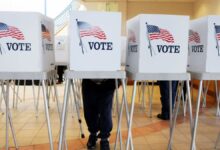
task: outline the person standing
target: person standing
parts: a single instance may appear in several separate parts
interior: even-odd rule
[[[58,67],[57,65],[57,69],[58,79],[57,84],[61,84],[63,82],[63,78],[64,70],[68,67],[59,65]]]
[[[94,149],[96,146],[97,138],[101,138],[100,145],[100,149],[103,150],[110,150],[109,142],[108,139],[112,130],[113,126],[112,119],[112,110],[113,98],[115,87],[115,80],[113,79],[105,79],[101,80],[89,79],[83,79],[82,84],[83,105],[84,107],[84,115],[88,129],[89,133],[90,133],[89,138],[87,144],[87,148],[90,149]]]
[[[170,110],[169,93],[169,81],[158,81],[160,90],[161,97],[160,98],[162,106],[161,113],[157,115],[157,118],[164,120],[169,120],[170,118]],[[174,106],[176,94],[178,83],[178,81],[171,81],[172,83],[172,109]]]

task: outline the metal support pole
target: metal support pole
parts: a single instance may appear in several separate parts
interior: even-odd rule
[[[50,143],[50,150],[53,150],[53,140],[51,128],[50,121],[49,113],[48,104],[48,95],[46,87],[45,80],[42,80],[42,87],[44,99],[45,114],[46,117],[48,130],[48,134]]]
[[[65,126],[66,124],[67,110],[68,99],[69,100],[68,98],[70,85],[70,79],[66,79],[65,88],[64,99],[62,113],[61,123],[60,130],[60,134],[59,141],[58,150],[62,150],[63,145],[61,144],[63,144],[63,140],[65,135]]]
[[[118,91],[118,79],[115,79],[116,91],[116,108],[118,116],[118,123],[120,119],[120,115],[119,102],[119,98],[118,94],[119,96]],[[120,148],[122,150],[123,149],[122,142],[123,144],[122,138],[121,131],[119,128],[118,132],[120,132],[116,134],[116,135],[115,149],[117,149],[118,134],[119,134]]]
[[[169,118],[171,119],[170,138],[169,139],[168,150],[171,150],[172,149],[173,135],[176,123],[176,121],[179,110],[180,103],[182,90],[183,88],[183,82],[182,80],[180,86],[179,91],[177,90],[178,95],[178,99],[176,107],[176,111],[174,112],[173,110],[174,114],[174,117],[173,118]]]
[[[196,133],[198,121],[199,113],[200,104],[201,98],[202,88],[203,80],[200,80],[199,87],[198,95],[197,99],[197,103],[196,112],[194,123],[193,132],[191,144],[191,150],[195,150],[195,145]]]
[[[136,92],[137,80],[134,80],[134,84],[132,96],[131,107],[130,116],[128,128],[128,139],[126,145],[126,150],[130,149],[129,148],[129,139],[133,138],[131,137],[132,123],[134,108],[135,100]]]

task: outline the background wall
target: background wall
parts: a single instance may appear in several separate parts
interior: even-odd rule
[[[193,0],[184,0],[187,2],[176,2],[180,0],[176,0],[173,2],[164,2],[160,2],[160,0],[158,0],[154,2],[151,0],[142,1],[142,0],[115,0],[116,1],[108,0],[85,0],[84,3],[88,9],[88,10],[109,11],[120,11],[122,14],[122,34],[125,35],[126,33],[126,21],[131,18],[137,15],[142,13],[151,14],[164,14],[183,15],[187,15],[191,17],[192,19],[193,13],[193,9],[194,5],[193,4]]]
[[[193,3],[187,2],[188,3],[178,2],[128,2],[127,5],[127,19],[128,19],[137,15],[138,14],[144,13],[149,14],[166,14],[187,15],[192,16],[193,14]]]
[[[208,15],[220,15],[220,0],[196,0],[193,4],[193,18],[196,18]]]

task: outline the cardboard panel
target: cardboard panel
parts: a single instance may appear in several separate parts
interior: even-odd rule
[[[47,71],[51,70],[54,66],[54,52],[53,41],[54,43],[53,36],[53,21],[50,19],[38,13],[22,12],[0,12],[0,58],[0,72],[36,72]]]
[[[220,68],[216,66],[220,66],[220,51],[219,47],[220,41],[220,16],[208,16],[200,18],[199,18],[190,22],[189,43],[189,56],[188,69],[189,71],[198,72],[220,72]]]
[[[130,60],[126,61],[129,63],[127,69],[135,72],[146,73],[182,73],[186,72],[187,62],[188,46],[188,38],[189,20],[189,16],[165,15],[153,15],[141,14],[132,19],[127,22],[128,39],[132,39],[129,33],[133,33],[136,37],[136,41],[132,42],[128,40],[128,47],[133,47],[132,50],[127,49],[130,53]],[[136,68],[137,65],[139,69],[128,69],[130,68]],[[135,46],[137,47],[135,51]]]
[[[70,70],[85,71],[111,71],[120,70],[121,62],[121,49],[120,51],[121,45],[121,14],[114,12],[78,12],[74,11],[71,15],[70,20],[70,28],[69,33],[70,39],[69,44],[70,44],[69,48],[70,56],[69,61],[70,59]]]

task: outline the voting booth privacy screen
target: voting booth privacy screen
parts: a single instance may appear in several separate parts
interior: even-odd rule
[[[121,13],[111,12],[85,12],[73,11],[70,17],[69,34],[69,50],[70,70],[81,71],[113,71],[120,70],[121,62],[121,20]]]
[[[220,16],[208,16],[200,18],[199,18],[190,22],[189,38],[189,55],[188,70],[194,72],[220,72],[220,47],[219,49],[220,41]]]
[[[35,72],[48,71],[54,68],[54,46],[53,44],[54,42],[53,36],[54,32],[53,27],[53,21],[49,18],[42,15],[38,13],[26,12],[0,12],[0,72]]]
[[[188,44],[189,16],[165,15],[155,15],[141,14],[127,21],[128,48],[127,51],[126,70],[136,73],[185,73],[187,66]]]
[[[69,61],[68,59],[69,59],[68,45],[68,41],[67,36],[63,36],[65,35],[61,36],[56,36],[55,39],[55,64],[58,65],[67,65]]]
[[[126,65],[126,59],[127,45],[127,37],[125,36],[121,36],[121,65],[124,66]]]

